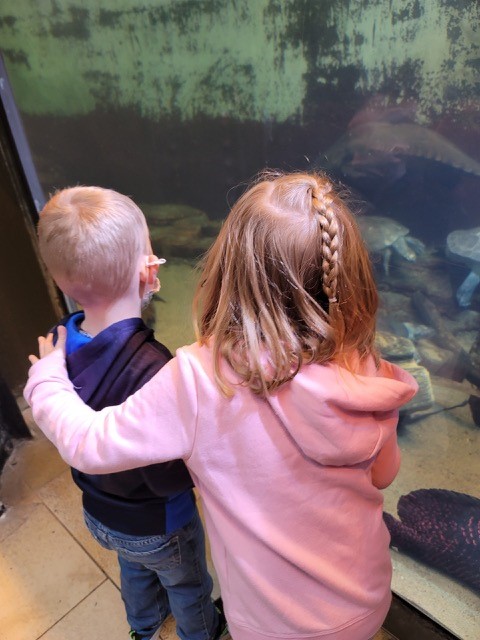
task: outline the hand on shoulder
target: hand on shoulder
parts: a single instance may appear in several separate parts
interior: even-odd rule
[[[55,346],[53,343],[54,333],[49,333],[46,337],[40,336],[38,339],[39,353],[39,357],[32,354],[27,357],[32,365],[47,356],[54,351],[61,350],[65,356],[65,350],[67,331],[65,327],[60,324],[57,329],[57,340]]]

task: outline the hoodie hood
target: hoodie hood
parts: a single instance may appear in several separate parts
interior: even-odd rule
[[[415,379],[408,373],[394,364],[381,360],[378,368],[371,359],[363,364],[359,373],[353,373],[335,364],[323,365],[310,364],[302,368],[293,379],[268,398],[271,408],[305,455],[323,465],[339,466],[359,464],[370,459],[378,453],[385,443],[395,432],[398,420],[398,410],[414,396],[418,389]]]

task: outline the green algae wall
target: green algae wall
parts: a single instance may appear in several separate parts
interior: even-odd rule
[[[449,106],[475,98],[480,68],[480,12],[477,0],[110,0],[2,0],[0,7],[0,43],[20,108],[25,114],[70,116],[88,113],[95,109],[128,108],[155,121],[171,114],[186,121],[200,115],[262,121],[304,121],[312,107],[309,101],[325,86],[335,87],[346,74],[351,91],[366,94],[387,90],[397,97],[414,96],[424,114],[438,113]]]
[[[287,18],[264,1],[141,0],[116,0],[108,3],[91,0],[76,3],[62,2],[4,0],[0,6],[1,41],[14,87],[23,110],[28,113],[66,115],[86,113],[97,106],[135,107],[142,115],[157,117],[170,113],[186,119],[202,113],[214,116],[236,115],[241,118],[258,118],[273,117],[282,120],[299,113],[305,89],[303,75],[306,70],[306,61],[302,54],[300,42],[282,49],[282,37]]]

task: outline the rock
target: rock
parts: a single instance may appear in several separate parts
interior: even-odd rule
[[[456,362],[456,357],[454,352],[440,347],[429,339],[421,339],[415,344],[419,355],[421,363],[427,367],[431,373],[435,374],[448,365],[455,366]]]
[[[400,410],[401,413],[408,413],[427,410],[433,407],[435,400],[433,389],[429,372],[426,368],[412,361],[408,361],[404,362],[398,362],[397,364],[410,373],[416,380],[419,386],[418,393],[405,405]]]
[[[195,222],[193,226],[201,226],[202,223],[208,223],[209,219],[206,213],[199,209],[183,204],[173,204],[141,204],[140,207],[147,219],[150,226],[161,225],[172,225],[181,220],[187,220]]]
[[[378,331],[376,335],[376,339],[375,343],[383,358],[390,361],[398,361],[414,359],[417,355],[415,345],[410,339],[403,337],[384,331]]]
[[[417,363],[418,354],[414,343],[409,339],[387,332],[377,332],[376,339],[376,345],[384,359],[393,362],[411,374],[416,380],[419,386],[419,390],[415,397],[408,403],[401,408],[400,412],[403,414],[426,410],[431,408],[435,402],[433,388],[431,382],[429,371],[424,367]]]
[[[163,205],[142,205],[142,209],[147,217],[152,243],[155,253],[162,256],[172,256],[186,258],[198,258],[205,253],[214,241],[221,226],[221,220],[210,220],[206,213],[187,205],[177,204],[167,204]]]
[[[472,418],[476,426],[480,426],[480,397],[471,395],[468,401],[471,411]]]

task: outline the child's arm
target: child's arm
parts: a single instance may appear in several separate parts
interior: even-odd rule
[[[385,443],[377,455],[371,470],[373,484],[379,489],[383,489],[389,486],[395,478],[399,470],[401,458],[400,450],[398,445],[396,432],[395,431]]]
[[[175,359],[169,362],[141,389],[121,405],[95,412],[82,402],[68,378],[63,351],[66,331],[60,326],[59,338],[54,349],[50,338],[39,339],[41,360],[32,355],[30,359],[34,363],[29,372],[29,379],[24,391],[27,402],[31,405],[34,419],[47,436],[57,447],[61,455],[71,466],[88,473],[108,473],[180,458],[189,458],[194,440],[196,421],[196,389],[191,368],[186,361],[182,370]]]
[[[56,345],[53,344],[54,335],[51,331],[46,337],[40,336],[38,339],[39,352],[40,358],[32,354],[27,357],[32,365],[34,364],[51,353],[56,349],[61,351],[65,355],[66,336],[67,334],[66,328],[61,324],[57,329],[57,335],[58,337]]]

